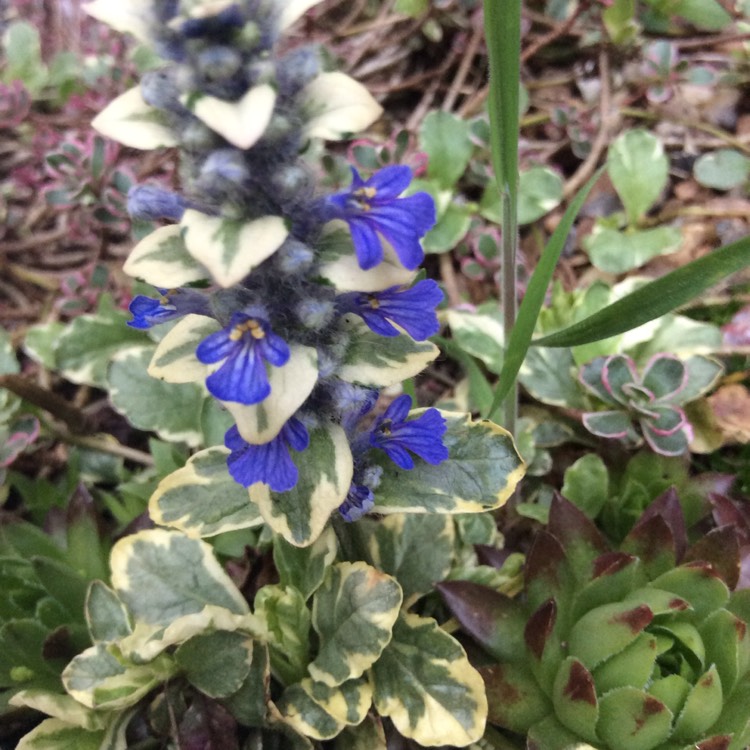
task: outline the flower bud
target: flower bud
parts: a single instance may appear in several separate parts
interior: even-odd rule
[[[229,78],[237,72],[242,65],[242,57],[239,52],[229,47],[216,45],[205,49],[200,52],[197,59],[197,66],[200,73],[210,80],[219,80]]]
[[[236,149],[226,148],[213,151],[202,165],[200,173],[203,182],[211,181],[214,185],[217,180],[227,181],[239,185],[245,182],[249,177],[249,171],[242,153]]]
[[[135,185],[128,190],[127,201],[127,210],[132,218],[146,220],[168,219],[179,222],[188,204],[184,197],[178,194],[153,185]]]
[[[282,245],[276,252],[274,257],[280,271],[287,275],[300,275],[306,273],[311,267],[314,261],[314,251],[310,247],[293,237],[288,237]]]
[[[276,74],[280,93],[284,96],[294,96],[317,75],[320,69],[319,58],[316,50],[308,47],[303,47],[286,54],[277,65]]]
[[[301,323],[309,329],[317,331],[322,329],[331,322],[335,312],[335,306],[332,300],[324,300],[312,298],[307,298],[298,303],[295,310],[297,316]]]

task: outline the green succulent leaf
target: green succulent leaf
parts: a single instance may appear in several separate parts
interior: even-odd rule
[[[174,653],[175,660],[189,682],[209,697],[216,698],[228,697],[237,691],[242,685],[250,670],[253,646],[251,638],[241,632],[218,630],[218,631],[198,634],[180,645]]]
[[[726,605],[729,599],[729,589],[708,564],[692,563],[687,565],[683,565],[666,572],[651,582],[654,587],[661,588],[672,592],[689,602],[696,614],[696,618],[700,621],[714,611]]]
[[[428,177],[436,181],[445,189],[452,189],[459,178],[463,175],[474,148],[470,135],[469,124],[464,120],[448,112],[433,111],[425,117],[420,128],[420,144],[429,156]]]
[[[589,517],[593,519],[599,514],[609,497],[609,473],[602,459],[596,453],[589,453],[574,462],[565,472],[561,494]]]
[[[488,721],[521,734],[528,732],[529,728],[549,715],[553,709],[549,699],[523,663],[505,663],[479,668],[480,673],[484,681],[488,702]]]
[[[444,579],[450,571],[454,557],[455,534],[453,521],[449,516],[439,515],[418,516],[413,514],[393,514],[377,524],[369,542],[369,548],[372,560],[378,569],[394,577],[402,588],[404,598],[407,602],[431,591],[435,583]]]
[[[391,639],[391,633],[403,599],[400,587],[393,578],[362,562],[352,563],[339,563],[330,568],[325,582],[316,592],[313,601],[313,626],[320,639],[318,654],[308,668],[313,679],[333,687],[361,676],[378,658]]]
[[[719,675],[723,689],[727,695],[733,690],[738,681],[747,671],[750,664],[750,634],[747,627],[747,623],[725,609],[719,609],[707,617],[699,627],[699,631],[706,650],[706,662],[715,665]]]
[[[678,740],[687,741],[694,741],[710,728],[720,716],[723,705],[723,692],[720,676],[714,664],[705,673],[698,678],[687,696],[681,712],[674,721],[673,737]]]
[[[611,750],[651,750],[669,738],[672,730],[672,713],[665,705],[649,694],[631,687],[623,687],[611,691],[600,699],[600,717],[597,729],[599,737],[607,743]]]
[[[175,528],[191,536],[208,537],[231,530],[256,527],[263,524],[263,520],[257,507],[249,498],[247,490],[233,480],[227,469],[227,450],[222,447],[212,447],[194,454],[184,466],[161,480],[149,502],[149,514],[156,524]]]
[[[652,675],[657,654],[657,638],[650,633],[642,632],[627,646],[620,652],[598,666],[592,673],[598,694],[605,694],[615,688],[628,686],[644,690]]]
[[[157,625],[168,625],[181,616],[200,613],[206,605],[216,605],[241,616],[248,612],[247,602],[216,560],[211,547],[200,540],[189,538],[177,532],[154,529],[139,532],[121,539],[113,548],[111,556],[112,585],[136,621]]]
[[[461,646],[449,635],[440,629],[434,620],[403,612],[394,627],[393,638],[370,672],[375,707],[381,716],[388,716],[401,734],[427,746],[442,744],[465,746],[478,740],[482,735],[487,714],[487,702],[482,678],[469,663]]]
[[[510,497],[525,471],[525,465],[517,452],[511,436],[506,430],[486,420],[474,423],[468,415],[442,412],[447,424],[447,432],[442,439],[449,452],[449,458],[438,465],[431,465],[419,460],[413,470],[403,471],[384,456],[379,459],[384,472],[376,494],[374,511],[382,513],[408,512],[415,513],[455,513],[478,512],[499,507]]]
[[[597,739],[595,730],[599,715],[597,695],[593,677],[587,668],[577,658],[569,657],[563,661],[555,678],[552,690],[552,698],[556,716],[566,727],[581,737],[592,742]]]
[[[321,534],[330,516],[344,501],[351,485],[353,470],[353,461],[348,439],[340,425],[329,424],[311,431],[309,446],[298,463],[299,478],[294,488],[285,492],[273,492],[266,484],[256,483],[249,488],[250,500],[257,505],[264,520],[273,531],[282,536],[291,544],[302,547],[311,545]]]

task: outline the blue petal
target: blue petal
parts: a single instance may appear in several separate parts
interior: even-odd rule
[[[368,270],[379,264],[383,258],[383,250],[381,242],[375,231],[373,224],[364,218],[361,219],[357,217],[349,220],[349,225],[355,250],[360,267],[364,270]]]
[[[290,356],[290,349],[286,342],[280,337],[272,332],[268,327],[264,326],[265,337],[255,343],[262,357],[271,364],[278,367],[286,364]]]
[[[211,394],[220,400],[251,405],[261,402],[269,395],[271,390],[264,364],[260,354],[252,344],[247,343],[228,357],[218,370],[207,377],[206,385]]]
[[[380,309],[374,310],[368,306],[363,306],[356,311],[362,318],[368,327],[374,332],[381,336],[392,337],[398,336],[400,332],[388,321]]]
[[[384,413],[382,419],[385,420],[391,420],[394,422],[403,422],[406,418],[412,406],[412,398],[407,394],[402,394],[393,401],[388,407]]]
[[[131,327],[141,329],[147,329],[158,323],[167,321],[178,315],[177,311],[174,305],[164,306],[160,299],[156,299],[141,295],[134,297],[129,306],[129,310],[133,316],[132,320],[127,323]]]
[[[220,361],[232,355],[234,351],[242,346],[241,342],[232,340],[227,329],[222,329],[221,331],[211,334],[202,341],[196,348],[196,356],[201,363],[208,364],[212,364]]]
[[[250,445],[240,438],[242,445],[237,448],[233,448],[237,443],[233,434],[230,438],[231,428],[225,437],[225,444],[233,450],[227,461],[229,472],[236,482],[247,487],[257,482],[265,482],[274,492],[284,492],[293,488],[298,480],[298,471],[291,458],[285,442],[281,435],[262,445]]]
[[[339,507],[339,514],[348,522],[354,522],[366,514],[374,506],[374,496],[372,491],[367,486],[352,484],[345,500]]]
[[[297,452],[305,450],[308,447],[310,438],[307,429],[301,421],[293,417],[287,421],[282,429],[281,434],[288,444]]]
[[[414,463],[412,458],[404,447],[400,446],[398,443],[392,442],[394,443],[385,443],[380,446],[385,452],[391,460],[401,468],[407,470],[413,469]]]
[[[393,165],[384,168],[373,174],[365,184],[366,187],[372,187],[376,189],[376,193],[373,203],[376,204],[385,199],[391,200],[397,198],[409,185],[412,179],[412,171],[408,166],[398,165]]]

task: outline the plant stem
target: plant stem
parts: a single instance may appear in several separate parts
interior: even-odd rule
[[[518,244],[517,205],[507,187],[502,194],[502,210],[503,220],[502,243],[502,254],[503,260],[501,272],[501,280],[502,288],[501,295],[503,315],[504,339],[506,350],[517,318],[516,263]],[[516,382],[511,389],[503,404],[503,425],[511,434],[515,434],[518,410],[518,387]]]

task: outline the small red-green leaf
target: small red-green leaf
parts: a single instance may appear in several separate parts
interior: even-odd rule
[[[535,537],[527,558],[524,570],[524,582],[530,608],[537,607],[551,595],[560,593],[569,587],[571,576],[564,549],[559,541],[546,530],[541,530]]]
[[[673,715],[665,705],[651,695],[631,687],[625,687],[611,691],[600,699],[600,717],[597,729],[599,737],[606,742],[610,750],[650,750],[666,740],[670,735]]]
[[[692,746],[690,746],[689,750],[693,750],[693,746],[696,750],[728,750],[732,739],[732,735],[718,735],[713,737],[703,740]]]
[[[557,606],[554,599],[550,599],[539,607],[532,615],[527,622],[524,632],[524,640],[530,652],[537,660],[541,660],[550,637],[554,629],[557,617]]]
[[[645,582],[638,558],[619,552],[608,552],[595,559],[593,563],[593,579],[584,585],[577,595],[573,614],[574,618],[598,606],[619,601],[641,582]]]
[[[518,733],[526,733],[532,725],[541,720],[553,710],[548,699],[526,667],[521,664],[498,664],[488,667],[480,668],[479,671],[485,683],[489,709],[488,720],[489,722]]]
[[[634,640],[653,619],[653,614],[649,607],[643,604],[635,604],[631,602],[622,602],[601,606],[583,615],[572,628],[568,639],[569,653],[579,658],[589,669],[593,669],[607,659],[622,651],[626,646]]]
[[[734,589],[739,580],[740,572],[740,543],[738,530],[733,526],[726,525],[711,530],[690,547],[684,558],[685,562],[701,561],[709,563],[730,589]]]
[[[695,683],[687,697],[682,710],[674,724],[673,736],[679,740],[687,741],[694,740],[710,728],[719,717],[721,713],[723,702],[723,691],[720,677],[715,665],[712,665]]]
[[[595,728],[598,720],[598,704],[594,680],[591,674],[581,662],[573,657],[569,657],[561,665],[554,682],[553,689],[553,700],[556,716],[567,728],[584,738],[592,742],[597,740]]]
[[[672,592],[689,602],[695,611],[699,620],[725,605],[729,599],[729,591],[727,587],[710,564],[697,562],[683,565],[665,573],[652,581],[652,585]]]
[[[594,680],[599,694],[604,694],[615,688],[629,686],[639,689],[644,689],[651,677],[657,655],[657,641],[656,637],[646,632],[641,632],[624,650],[607,660],[593,671]]]
[[[746,623],[730,612],[724,609],[719,609],[708,617],[701,625],[699,629],[706,651],[706,659],[707,663],[716,665],[723,687],[727,694],[732,691],[737,681],[746,671],[750,657],[750,634]]]
[[[666,677],[654,680],[648,688],[647,692],[662,702],[675,716],[679,713],[692,686],[685,678],[675,674],[671,674]]]
[[[459,622],[464,630],[480,643],[487,652],[502,661],[513,661],[525,658],[525,651],[522,635],[526,618],[518,602],[503,595],[486,586],[466,581],[444,581],[436,586],[453,615]]]

